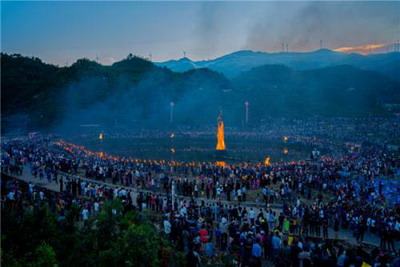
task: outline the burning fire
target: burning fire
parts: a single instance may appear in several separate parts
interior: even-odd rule
[[[224,124],[222,116],[220,115],[218,118],[218,127],[217,138],[218,142],[217,143],[216,150],[225,150],[226,148],[224,140]]]
[[[215,165],[223,167],[227,166],[227,163],[224,161],[216,161]]]
[[[100,133],[99,136],[99,140],[103,140],[103,133]]]
[[[171,153],[174,154],[175,153],[175,149],[173,148],[171,148]]]
[[[283,151],[284,154],[288,154],[288,149],[286,147]]]
[[[271,165],[270,161],[270,157],[268,157],[270,156],[266,157],[264,161],[264,165],[268,166]]]

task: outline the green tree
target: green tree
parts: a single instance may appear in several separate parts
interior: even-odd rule
[[[53,248],[44,242],[43,244],[37,247],[34,254],[35,259],[33,263],[32,262],[31,267],[53,267],[57,266],[57,261],[56,254]]]
[[[126,260],[126,266],[159,266],[158,251],[160,242],[160,238],[154,226],[148,223],[143,223],[137,226],[133,225],[128,228],[124,233],[122,238],[123,240],[123,253]]]

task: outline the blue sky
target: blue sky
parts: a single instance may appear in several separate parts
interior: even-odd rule
[[[360,51],[370,44],[369,52],[384,52],[392,47],[391,42],[400,39],[400,2],[236,2],[104,2],[100,1],[84,2],[75,1],[71,2],[12,2],[2,1],[1,6],[1,47],[2,52],[36,56],[48,62],[60,65],[71,64],[79,58],[97,59],[106,65],[125,57],[129,53],[145,56],[152,54],[153,61],[162,61],[174,58],[181,58],[185,49],[189,58],[196,60],[218,57],[231,52],[243,49],[259,50],[269,52],[280,52],[282,42],[288,43],[290,51],[308,51],[318,49],[321,38],[324,47],[332,49],[346,49],[341,51]]]

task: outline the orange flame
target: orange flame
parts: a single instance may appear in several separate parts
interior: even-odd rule
[[[103,133],[100,133],[99,136],[99,140],[103,140]]]
[[[271,157],[267,156],[264,161],[264,165],[268,166],[272,164],[270,162],[270,158]]]
[[[218,142],[217,143],[216,150],[225,150],[226,148],[224,140],[224,124],[221,114],[218,118],[218,127],[217,138]]]
[[[288,154],[288,149],[286,147],[283,151],[284,154]]]
[[[215,165],[223,167],[224,167],[228,164],[224,161],[216,161]]]
[[[174,154],[175,153],[175,149],[173,148],[171,148],[171,153]]]

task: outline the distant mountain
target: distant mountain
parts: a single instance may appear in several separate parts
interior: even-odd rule
[[[81,59],[68,67],[59,67],[43,63],[40,59],[13,55],[1,54],[1,91],[2,131],[46,129],[64,131],[75,131],[82,124],[100,124],[103,128],[122,124],[126,129],[148,125],[157,128],[170,126],[170,102],[174,102],[174,123],[181,125],[210,125],[215,124],[217,116],[222,109],[227,125],[240,125],[243,120],[245,100],[250,102],[252,123],[257,123],[270,116],[281,116],[298,117],[314,115],[335,116],[363,116],[371,114],[387,114],[382,107],[384,103],[400,103],[400,84],[378,72],[364,70],[348,65],[340,65],[310,69],[298,70],[310,62],[304,61],[297,69],[282,65],[262,65],[243,72],[229,80],[221,73],[201,66],[184,72],[174,72],[165,67],[161,67],[141,58],[130,56],[110,66],[104,66],[88,59]],[[219,66],[228,65],[244,67],[245,58],[269,57],[264,53],[259,54],[249,51],[241,51],[219,59]],[[330,56],[336,52],[323,50],[313,53],[314,66],[319,64],[315,53],[319,53],[321,58]],[[376,66],[391,64],[391,59],[372,57]],[[188,65],[193,64],[187,59],[183,59]],[[354,55],[354,63],[359,55]],[[289,57],[282,53],[281,58]]]
[[[203,68],[208,68],[224,74],[229,78],[234,78],[243,72],[262,65],[284,65],[296,70],[305,70],[314,69],[338,65],[351,65],[363,69],[376,71],[386,75],[396,81],[400,81],[400,53],[396,52],[384,54],[372,54],[368,55],[352,54],[337,52],[326,49],[323,49],[310,52],[269,53],[263,52],[256,52],[248,50],[238,51],[212,60],[202,61],[192,61],[186,58],[158,63],[156,65],[166,67],[176,72],[183,72],[190,69]]]
[[[189,70],[200,68],[202,68],[195,63],[190,60],[189,58],[185,57],[178,60],[172,60],[161,63],[157,63],[155,64],[161,67],[166,67],[169,69],[170,69],[175,72],[185,72]]]
[[[69,67],[61,68],[43,63],[39,59],[13,55],[1,54],[2,84],[2,130],[6,131],[12,128],[27,128],[31,129],[60,127],[71,130],[82,124],[98,124],[110,126],[116,123],[132,126],[146,124],[160,127],[169,124],[169,117],[170,101],[176,102],[174,121],[187,124],[212,123],[216,120],[219,110],[225,108],[229,99],[226,95],[232,94],[230,82],[221,74],[208,69],[198,70],[193,70],[183,73],[175,73],[168,69],[159,67],[148,61],[141,58],[131,56],[110,66],[104,66],[86,59],[81,59]]]
[[[336,116],[363,116],[370,113],[376,114],[382,112],[381,104],[387,102],[400,102],[400,89],[399,84],[376,72],[366,71],[347,65],[343,65],[312,70],[296,71],[285,66],[275,65],[267,65],[255,68],[238,76],[232,81],[241,94],[245,94],[257,119],[261,119],[267,115],[284,116],[290,116],[294,114]]]

